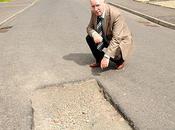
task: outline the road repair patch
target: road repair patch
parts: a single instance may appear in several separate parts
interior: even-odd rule
[[[130,130],[132,129],[128,124],[114,108],[104,97],[102,92],[102,88],[99,87],[97,82],[93,79],[90,80],[63,84],[61,85],[55,85],[46,87],[35,91],[32,97],[32,106],[34,110],[34,129],[37,130]]]

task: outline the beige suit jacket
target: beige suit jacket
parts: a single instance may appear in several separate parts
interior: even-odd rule
[[[105,4],[105,16],[102,24],[103,24],[104,35],[106,36],[107,40],[109,45],[106,52],[104,53],[113,58],[115,57],[117,53],[117,50],[120,46],[122,53],[123,59],[126,60],[130,51],[131,51],[132,45],[133,44],[132,39],[131,33],[124,19],[121,15],[120,11],[116,8],[107,4]],[[88,35],[92,37],[92,33],[96,30],[97,26],[97,17],[96,15],[92,13],[91,16],[91,18],[89,24],[87,28],[87,31]]]

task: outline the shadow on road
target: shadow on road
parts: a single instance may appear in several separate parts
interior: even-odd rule
[[[88,65],[94,61],[94,59],[92,55],[93,54],[87,53],[71,53],[62,57],[64,58],[62,59],[74,61],[76,63],[80,65]]]
[[[68,60],[73,61],[79,65],[83,66],[88,65],[94,62],[95,61],[93,56],[91,55],[93,54],[87,53],[70,53],[70,54],[63,56],[64,61],[65,60]],[[114,64],[112,63],[109,64],[111,65],[107,68],[102,70],[101,68],[91,68],[92,75],[96,76],[100,76],[100,73],[107,71],[111,69],[114,69]]]

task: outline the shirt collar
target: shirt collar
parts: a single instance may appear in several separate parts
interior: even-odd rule
[[[101,16],[96,16],[103,19],[105,18],[105,9]]]
[[[104,20],[105,14],[105,9],[103,13],[101,16]]]

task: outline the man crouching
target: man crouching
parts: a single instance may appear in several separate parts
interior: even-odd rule
[[[94,57],[95,57],[96,61],[95,63],[90,64],[90,67],[94,68],[95,67],[100,67],[103,69],[109,66],[109,60],[110,60],[116,64],[115,68],[117,69],[121,69],[124,67],[124,63],[131,49],[132,45],[132,38],[131,33],[123,17],[117,8],[114,7],[107,4],[106,4],[104,0],[90,0],[91,10],[91,18],[88,26],[87,29],[88,37],[87,35],[86,40],[91,50]],[[107,48],[105,52],[103,52],[103,48]]]

